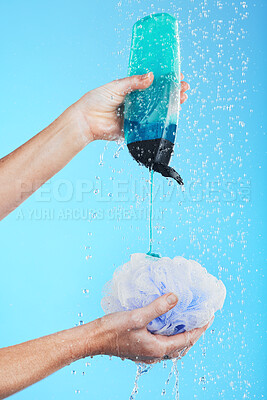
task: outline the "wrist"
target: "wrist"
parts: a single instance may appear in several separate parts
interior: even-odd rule
[[[73,328],[66,331],[69,335],[69,339],[67,345],[67,358],[69,359],[69,363],[86,357],[99,355],[102,354],[108,354],[107,348],[108,348],[109,339],[112,334],[103,327],[102,319],[100,318],[84,325]]]
[[[77,103],[75,103],[65,110],[61,116],[66,122],[70,131],[71,131],[74,136],[75,141],[79,146],[83,148],[87,145],[94,140],[93,136],[91,133],[90,128],[88,122],[85,118]]]

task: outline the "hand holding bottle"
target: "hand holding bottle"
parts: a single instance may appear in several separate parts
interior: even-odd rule
[[[81,130],[81,134],[85,135],[89,141],[96,140],[117,140],[123,136],[123,105],[125,97],[128,93],[138,90],[143,90],[149,87],[152,83],[154,78],[152,72],[142,75],[136,75],[113,81],[109,83],[88,92],[69,109],[73,109],[73,117],[77,121],[76,125]],[[180,100],[181,104],[186,101],[188,97],[185,92],[190,88],[188,82],[181,81],[181,95]],[[183,73],[180,78],[183,79]]]

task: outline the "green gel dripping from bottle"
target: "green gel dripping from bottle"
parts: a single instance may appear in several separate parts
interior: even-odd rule
[[[160,255],[155,253],[154,254],[152,250],[153,242],[153,177],[154,171],[152,170],[150,170],[150,191],[149,210],[149,250],[147,254],[149,256],[160,258]]]

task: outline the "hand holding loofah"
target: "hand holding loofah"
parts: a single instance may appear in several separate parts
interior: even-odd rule
[[[224,284],[211,274],[197,262],[180,257],[175,257],[172,261],[169,257],[158,258],[152,257],[145,254],[133,254],[130,261],[117,269],[114,274],[112,280],[107,283],[104,288],[105,294],[101,303],[103,309],[106,314],[121,311],[131,310],[146,306],[154,300],[165,293],[172,292],[176,294],[178,298],[178,304],[171,310],[165,314],[155,319],[147,325],[147,329],[153,333],[165,335],[172,335],[204,326],[212,317],[216,311],[222,308],[226,294],[226,290]]]

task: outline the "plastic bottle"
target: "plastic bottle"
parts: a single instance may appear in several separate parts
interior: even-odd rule
[[[172,155],[178,126],[180,99],[180,51],[178,29],[178,22],[176,18],[166,13],[149,15],[135,23],[133,27],[131,49],[129,63],[128,75],[143,74],[152,71],[154,75],[154,81],[149,88],[133,92],[126,96],[124,116],[124,129],[127,146],[134,159],[150,169],[160,173],[164,176],[174,178],[179,184],[183,184],[181,177],[174,169],[168,166]]]

